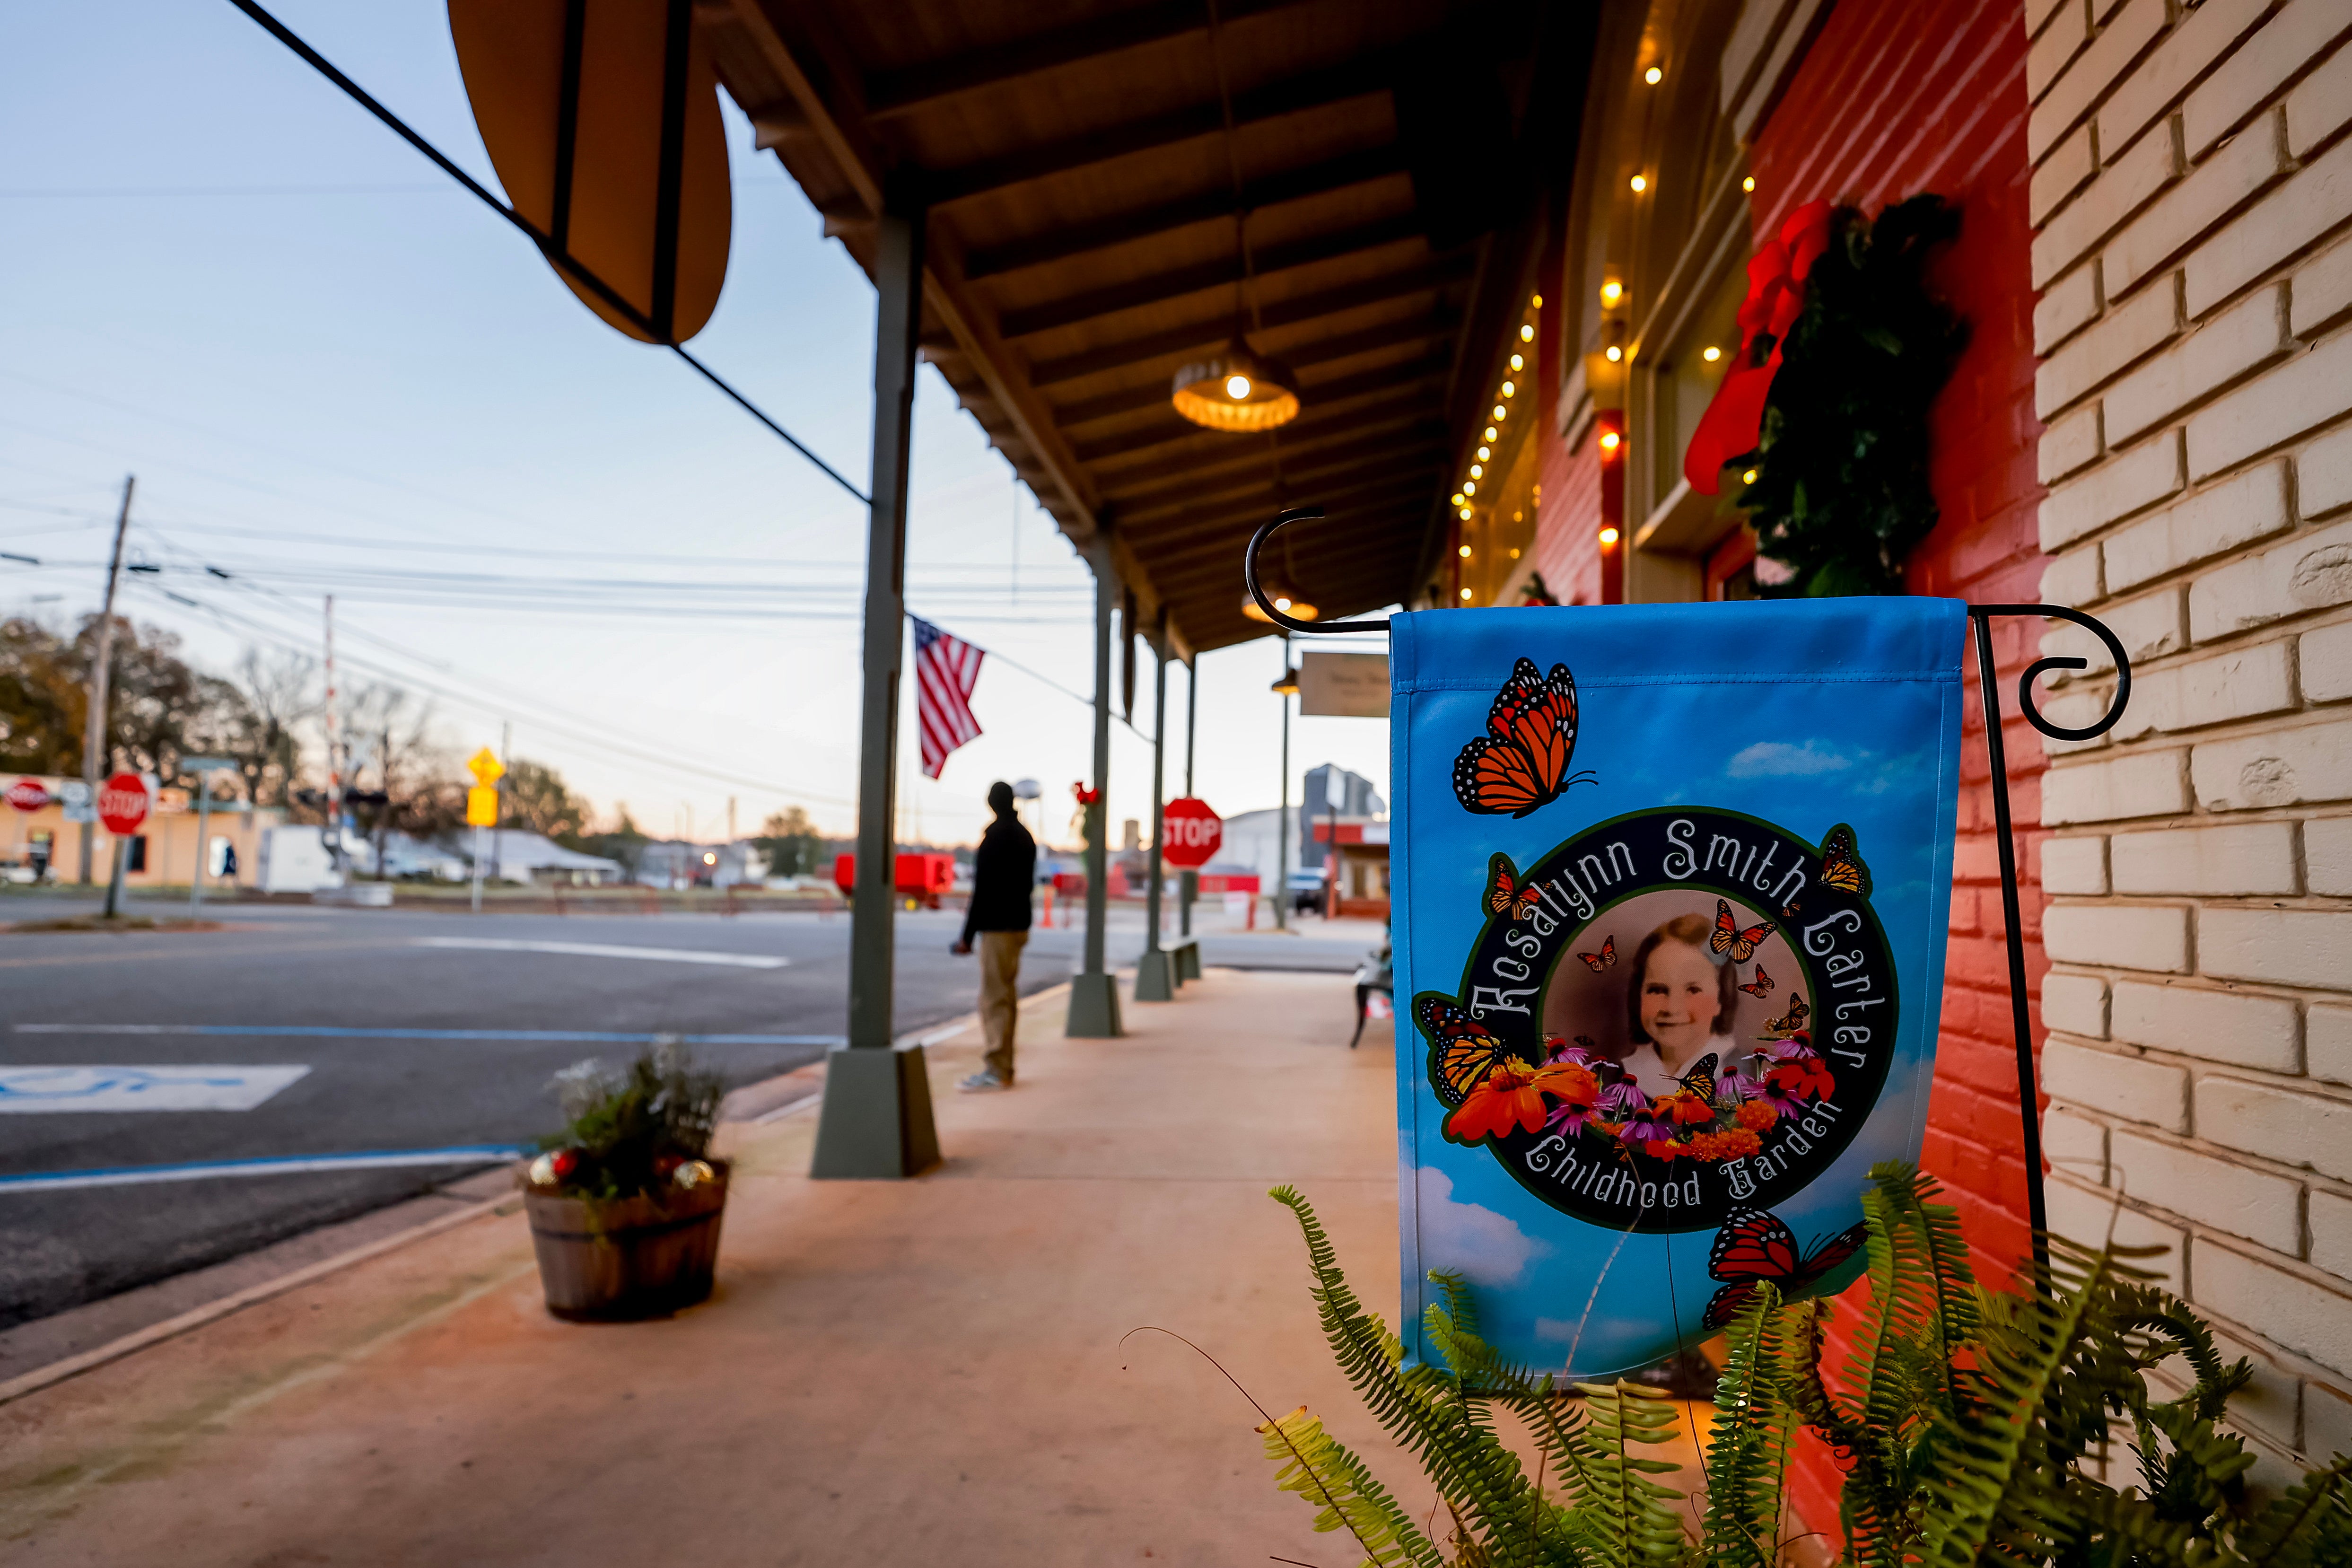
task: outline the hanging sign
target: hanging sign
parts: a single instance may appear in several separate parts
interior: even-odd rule
[[[1386,655],[1307,651],[1302,655],[1298,674],[1299,713],[1303,716],[1387,718],[1390,712],[1389,659]]]
[[[1433,1269],[1459,1270],[1477,1292],[1482,1331],[1507,1362],[1593,1376],[1639,1366],[1717,1333],[1760,1279],[1791,1297],[1843,1289],[1862,1267],[1862,1196],[1872,1163],[1918,1157],[1933,1063],[1952,864],[1965,606],[1950,600],[1874,598],[1416,614],[1391,618],[1394,952],[1399,985],[1405,1337],[1413,1349]]]

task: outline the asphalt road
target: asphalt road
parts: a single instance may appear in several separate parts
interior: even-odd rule
[[[308,1070],[253,1109],[9,1112],[0,1096],[0,1327],[48,1314],[413,1195],[467,1170],[465,1161],[400,1167],[206,1175],[122,1185],[26,1188],[11,1176],[527,1143],[556,1126],[551,1075],[586,1056],[622,1062],[641,1047],[636,1040],[434,1037],[427,1030],[754,1037],[695,1044],[695,1056],[739,1086],[816,1060],[845,1026],[849,921],[838,914],[488,916],[250,904],[207,910],[228,927],[216,932],[47,933],[0,931],[0,1067],[299,1067]],[[974,963],[948,952],[961,916],[942,910],[898,917],[897,1027],[912,1034],[972,1010]],[[1348,971],[1363,954],[1362,931],[1328,936],[1208,935],[1202,955],[1212,964]],[[1028,994],[1066,979],[1078,953],[1078,932],[1038,930],[1025,952],[1021,988]],[[1113,966],[1130,963],[1143,938],[1139,916],[1124,915],[1109,930]],[[8,899],[0,921],[72,913],[67,902]],[[553,952],[538,944],[578,944],[654,953]]]

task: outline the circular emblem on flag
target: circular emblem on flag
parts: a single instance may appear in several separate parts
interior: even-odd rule
[[[1824,1173],[1862,1129],[1886,1083],[1899,1012],[1895,964],[1850,828],[1834,826],[1818,847],[1772,824],[1728,809],[1669,807],[1628,814],[1559,844],[1522,875],[1507,855],[1492,855],[1479,887],[1485,924],[1474,943],[1459,996],[1423,992],[1412,1011],[1428,1049],[1426,1081],[1444,1109],[1444,1137],[1457,1144],[1485,1145],[1520,1184],[1555,1208],[1613,1229],[1679,1232],[1718,1228],[1735,1208],[1776,1206]]]

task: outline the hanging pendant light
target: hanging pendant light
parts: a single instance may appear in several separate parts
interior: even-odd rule
[[[1316,606],[1272,587],[1267,591],[1276,609],[1282,613],[1300,621],[1312,621],[1318,618],[1318,612]],[[1269,618],[1253,598],[1244,597],[1241,608],[1248,618],[1271,625]]]
[[[1238,335],[1215,355],[1183,366],[1174,376],[1171,396],[1175,410],[1189,421],[1209,429],[1245,433],[1273,429],[1296,418],[1301,409],[1294,374],[1279,362],[1251,350]]]

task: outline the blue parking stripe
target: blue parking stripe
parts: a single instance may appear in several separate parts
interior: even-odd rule
[[[336,1152],[249,1160],[213,1161],[148,1166],[87,1169],[0,1175],[0,1194],[151,1184],[179,1181],[436,1165],[472,1166],[500,1163],[531,1152],[528,1146],[478,1144],[436,1149]]]

